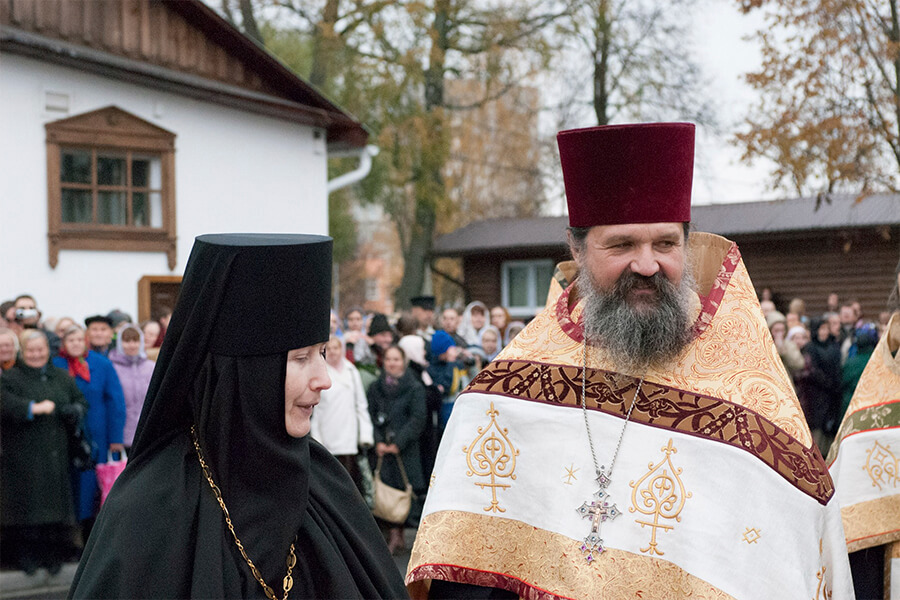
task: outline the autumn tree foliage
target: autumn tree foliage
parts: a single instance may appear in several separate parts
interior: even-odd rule
[[[486,117],[485,107],[502,105],[505,96],[546,65],[548,48],[541,37],[545,26],[559,16],[559,3],[506,0],[256,0],[255,18],[267,17],[268,28],[263,37],[268,48],[368,126],[380,151],[370,175],[356,188],[364,200],[380,204],[395,224],[405,264],[403,278],[394,296],[401,307],[421,291],[434,236],[489,213],[497,195],[471,185],[471,174],[482,157],[472,144],[459,143],[472,131],[471,120]],[[500,174],[527,174],[529,165],[520,165],[517,158],[528,157],[527,150],[520,152],[494,144],[493,161],[479,165],[479,180],[489,187]],[[520,195],[521,185],[509,187],[505,205],[518,214],[531,214],[540,203],[540,187],[528,176],[527,195]],[[496,133],[499,129],[520,127],[520,115],[483,124]]]
[[[771,183],[772,189],[786,189],[800,195],[819,194],[823,197],[832,192],[871,192],[897,189],[900,166],[900,97],[897,80],[900,73],[900,19],[897,0],[738,0],[742,11],[765,10],[766,27],[756,34],[761,46],[763,59],[761,69],[746,76],[750,85],[760,92],[760,100],[746,122],[746,129],[735,137],[744,150],[743,159],[748,162],[764,156],[775,162]]]

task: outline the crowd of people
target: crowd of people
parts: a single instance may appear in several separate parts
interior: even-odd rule
[[[83,325],[68,317],[43,319],[33,296],[23,295],[0,305],[0,363],[2,367],[3,485],[2,522],[4,539],[18,542],[3,544],[4,562],[32,573],[40,566],[57,573],[63,561],[75,557],[88,537],[101,502],[93,466],[106,462],[113,452],[129,451],[171,311],[139,325],[120,309],[86,318]],[[381,523],[392,553],[404,551],[403,528],[417,526],[440,439],[458,393],[525,327],[503,308],[473,301],[461,311],[450,305],[437,313],[434,296],[412,298],[412,309],[394,317],[357,308],[331,313],[331,334],[324,353],[332,386],[324,392],[311,420],[311,435],[337,457],[371,506],[374,467],[381,458],[381,480],[395,488],[403,488],[402,468],[416,495],[406,524]],[[860,376],[886,324],[888,312],[869,320],[855,300],[840,303],[836,294],[829,295],[827,312],[809,316],[801,298],[779,307],[768,288],[760,293],[760,305],[779,355],[793,382],[817,446],[826,455]],[[91,442],[91,455],[87,465],[72,466],[73,438],[78,432]]]
[[[807,315],[805,300],[795,297],[784,307],[777,306],[770,289],[764,288],[760,294],[760,305],[773,340],[783,363],[794,384],[797,395],[816,443],[823,456],[827,456],[828,451],[852,397],[859,379],[890,319],[891,312],[881,312],[875,319],[864,316],[859,302],[852,299],[842,302],[836,293],[829,294],[823,314]]]
[[[102,501],[94,468],[121,452],[129,453],[171,312],[165,309],[157,318],[138,323],[120,309],[88,317],[81,323],[70,317],[44,318],[34,297],[25,293],[0,305],[0,360],[2,391],[2,503],[1,507],[3,539],[17,542],[3,544],[3,564],[33,574],[39,567],[56,574],[64,561],[78,557],[92,529]],[[372,500],[372,470],[379,456],[383,459],[382,479],[391,486],[402,487],[398,457],[418,498],[406,524],[416,526],[441,434],[457,394],[525,324],[511,319],[505,307],[472,302],[461,312],[450,306],[435,316],[435,298],[424,296],[413,299],[413,308],[395,318],[353,307],[341,317],[332,310],[331,337],[326,347],[327,370],[333,386],[324,392],[311,423],[311,435],[340,460],[366,499]],[[404,550],[403,527],[384,523],[392,552]],[[89,444],[89,456],[79,456],[78,443]]]
[[[311,434],[341,461],[364,496],[371,502],[373,469],[381,462],[380,479],[392,487],[404,489],[404,475],[412,487],[416,498],[405,524],[382,523],[387,533],[389,549],[394,553],[404,551],[403,527],[417,525],[442,432],[449,418],[456,396],[481,369],[491,361],[525,324],[511,319],[508,311],[502,306],[488,307],[481,301],[471,302],[461,311],[451,305],[436,314],[436,299],[430,295],[411,299],[412,309],[393,317],[355,307],[340,315],[336,310],[331,313],[331,337],[326,347],[326,359],[333,386],[324,391],[311,420]]]
[[[82,324],[69,317],[43,319],[34,297],[24,294],[0,304],[0,383],[3,447],[0,456],[2,535],[5,542],[2,546],[3,563],[32,574],[40,567],[57,574],[65,560],[76,557],[90,533],[102,502],[95,467],[130,449],[170,311],[155,320],[136,325],[129,315],[119,310],[87,317]]]

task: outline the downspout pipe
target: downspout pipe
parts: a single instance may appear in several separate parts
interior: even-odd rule
[[[378,155],[380,149],[374,145],[368,145],[363,148],[353,151],[334,152],[327,155],[331,158],[358,157],[360,162],[358,167],[327,182],[327,191],[329,195],[333,192],[353,184],[363,179],[371,172],[372,158]],[[332,279],[335,283],[333,290],[332,307],[340,307],[340,286],[336,284],[339,280],[339,264],[334,262],[333,267]]]
[[[368,145],[363,148],[357,150],[332,153],[329,153],[329,158],[351,157],[358,157],[360,161],[359,166],[355,169],[349,172],[343,174],[327,182],[327,190],[328,194],[353,184],[363,179],[370,173],[372,165],[372,158],[378,155],[379,151],[378,147],[374,145]]]

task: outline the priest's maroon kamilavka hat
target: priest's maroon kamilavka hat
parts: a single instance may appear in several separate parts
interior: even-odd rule
[[[619,224],[690,221],[690,210],[694,152],[694,125],[690,123],[649,123],[645,124],[615,125],[560,131],[557,136],[571,227]]]

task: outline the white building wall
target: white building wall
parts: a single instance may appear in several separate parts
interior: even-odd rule
[[[137,317],[137,281],[144,275],[182,275],[195,237],[206,232],[269,232],[328,233],[327,170],[324,131],[317,137],[311,127],[236,110],[6,53],[0,59],[0,300],[11,299],[23,292],[33,294],[45,316],[71,316],[77,319],[119,308]],[[60,250],[57,268],[51,269],[48,261],[45,123],[95,110],[112,104],[175,134],[176,223],[178,239],[176,269],[170,272],[165,253]],[[48,92],[68,95],[68,112],[47,112],[45,99]]]

